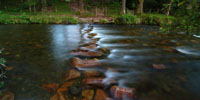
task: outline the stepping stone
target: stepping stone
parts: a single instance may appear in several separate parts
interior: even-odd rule
[[[100,64],[97,60],[83,60],[79,58],[75,57],[74,59],[73,57],[71,64],[73,67],[80,68],[94,67],[96,67],[101,66],[101,62]]]
[[[69,70],[65,76],[65,80],[69,80],[77,78],[79,78],[81,74],[80,72],[74,69],[70,69],[72,70]]]
[[[99,89],[98,90],[97,88],[96,93],[94,100],[113,100],[113,99],[108,97],[108,96],[103,90]]]
[[[111,92],[111,93],[115,99],[121,99],[119,100],[124,99],[131,99],[135,97],[135,89],[133,88],[122,88],[118,86],[112,86],[110,90]]]
[[[89,57],[101,57],[103,54],[101,52],[91,51],[85,51],[81,50],[79,51],[74,51],[69,54],[71,54],[76,56]]]

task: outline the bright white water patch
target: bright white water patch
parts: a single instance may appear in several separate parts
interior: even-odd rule
[[[124,58],[122,59],[127,60],[131,60],[135,61],[140,60],[145,60],[155,58],[151,56],[136,56],[126,55],[122,57]]]
[[[110,51],[112,52],[110,53],[129,53],[142,52],[146,52],[144,51],[148,52],[150,50],[143,50],[139,49],[141,50],[137,49],[114,49]]]
[[[104,47],[127,47],[132,45],[128,44],[117,43],[113,44],[115,43],[105,44],[103,44],[99,43],[99,46]]]
[[[184,54],[191,55],[200,56],[200,50],[192,48],[186,47],[179,47],[177,48],[176,49],[176,50]]]
[[[199,38],[200,38],[200,35],[193,35],[194,37]]]

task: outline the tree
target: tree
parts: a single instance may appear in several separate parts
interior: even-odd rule
[[[122,0],[122,5],[121,12],[122,14],[126,14],[126,0]]]
[[[139,0],[139,2],[136,7],[136,13],[140,15],[141,14],[143,13],[143,8],[144,0]]]
[[[38,0],[27,0],[26,3],[29,7],[29,12],[32,12],[32,5],[34,8],[34,13],[36,13],[36,6],[38,2]]]
[[[84,12],[84,5],[83,0],[79,0],[79,9],[81,13]]]

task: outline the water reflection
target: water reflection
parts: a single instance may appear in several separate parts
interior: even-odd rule
[[[53,48],[52,46],[54,56],[56,60],[61,61],[65,61],[67,57],[68,58],[70,57],[67,54],[67,50],[68,52],[74,50],[79,45],[80,39],[81,38],[80,35],[81,30],[82,30],[80,25],[54,25],[52,27],[51,25],[52,41]]]

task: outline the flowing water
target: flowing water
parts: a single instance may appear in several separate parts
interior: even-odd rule
[[[200,39],[196,36],[175,33],[165,34],[160,33],[157,26],[148,26],[140,25],[142,26],[122,25],[93,25],[94,27],[91,33],[98,33],[95,37],[101,39],[96,43],[102,48],[106,48],[110,50],[110,52],[107,57],[99,60],[105,65],[101,68],[105,73],[106,77],[116,79],[120,87],[131,87],[136,88],[138,98],[142,100],[200,100],[200,57]],[[13,67],[14,69],[8,72],[7,75],[8,79],[6,84],[6,88],[14,93],[16,97],[16,100],[48,100],[52,95],[43,90],[41,86],[46,83],[58,83],[62,81],[61,79],[62,73],[67,71],[71,67],[68,60],[73,57],[68,53],[77,48],[82,39],[81,36],[82,31],[87,28],[87,24],[79,24],[77,25],[0,25],[0,48],[5,47],[4,55],[8,62],[8,65]],[[153,65],[163,65],[165,69],[157,69],[153,68]]]

